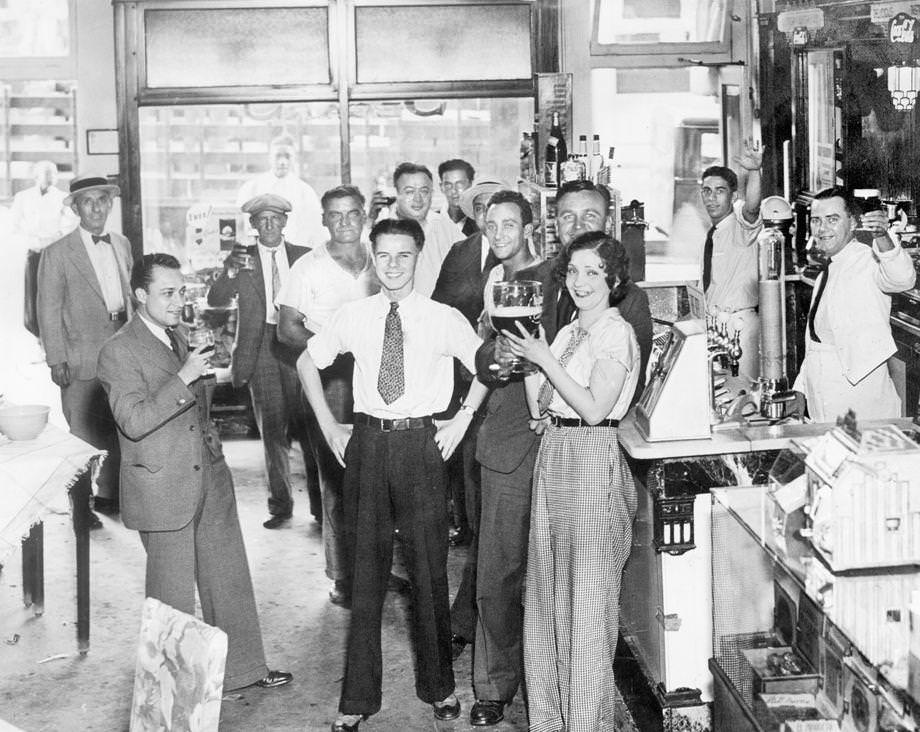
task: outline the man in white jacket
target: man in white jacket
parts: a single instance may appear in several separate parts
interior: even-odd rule
[[[816,281],[809,312],[805,357],[793,388],[807,399],[809,415],[818,422],[831,422],[851,408],[861,420],[900,417],[901,404],[888,370],[887,361],[896,351],[889,322],[891,303],[890,293],[901,292],[914,286],[916,275],[911,258],[887,233],[887,214],[881,210],[861,214],[852,198],[843,188],[835,187],[818,192],[811,206],[810,227],[817,254],[824,259],[825,268]],[[857,226],[872,235],[871,248],[858,240],[853,233]]]

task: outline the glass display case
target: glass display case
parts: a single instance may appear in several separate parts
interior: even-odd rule
[[[827,603],[828,586],[812,581],[821,565],[810,543],[803,538],[803,504],[789,495],[778,495],[768,486],[712,490],[713,594],[713,659],[709,662],[715,681],[713,713],[714,730],[764,730],[796,729],[791,722],[826,720],[822,729],[867,732],[874,730],[915,730],[920,715],[917,664],[906,644],[897,646],[883,658],[878,656],[879,639],[896,625],[905,630],[909,622],[903,607],[903,594],[920,585],[917,567],[882,574],[859,572],[842,573],[833,578],[834,602]],[[876,622],[862,622],[877,615]]]

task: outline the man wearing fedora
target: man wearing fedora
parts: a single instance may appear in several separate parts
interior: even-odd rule
[[[81,219],[77,229],[45,248],[39,262],[37,308],[40,335],[53,382],[60,387],[63,412],[73,434],[108,453],[96,482],[95,509],[107,513],[118,511],[119,451],[115,424],[96,371],[98,355],[102,346],[132,315],[129,280],[133,260],[129,241],[118,233],[106,231],[106,224],[119,188],[100,175],[82,175],[71,180],[69,195],[62,201]],[[95,517],[95,527],[102,525]]]
[[[250,268],[244,267],[239,247],[225,259],[224,271],[211,287],[208,296],[209,305],[224,306],[238,295],[238,327],[231,372],[234,387],[248,385],[256,421],[263,444],[268,483],[268,518],[262,525],[275,530],[291,518],[293,510],[293,492],[289,454],[292,436],[298,440],[306,460],[312,456],[306,429],[304,404],[295,365],[299,352],[279,341],[277,331],[279,319],[278,295],[289,276],[292,264],[311,249],[285,242],[284,230],[292,207],[288,200],[276,194],[266,193],[247,200],[241,207],[259,236]]]

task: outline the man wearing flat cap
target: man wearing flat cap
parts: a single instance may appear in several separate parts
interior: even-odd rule
[[[236,387],[249,385],[255,418],[263,444],[268,483],[268,503],[269,517],[263,524],[266,528],[276,529],[292,517],[293,495],[289,454],[292,437],[299,441],[306,459],[311,455],[306,429],[300,384],[294,366],[298,353],[278,340],[277,334],[278,314],[277,297],[288,277],[292,264],[311,249],[286,242],[283,234],[291,202],[275,194],[263,194],[247,200],[242,206],[258,236],[254,254],[247,259],[242,248],[234,249],[225,261],[224,271],[209,290],[208,303],[215,306],[225,306],[238,294],[238,320],[236,341],[231,370],[232,383]]]
[[[37,307],[40,335],[53,381],[60,387],[63,412],[72,433],[96,447],[110,452],[97,479],[95,508],[108,514],[118,510],[119,455],[116,428],[104,391],[97,377],[97,359],[102,346],[128,319],[132,312],[129,279],[133,261],[129,242],[124,236],[106,230],[107,221],[119,189],[101,175],[75,176],[63,204],[70,207],[80,220],[78,228],[45,248],[39,262]],[[102,525],[94,518],[95,527]]]

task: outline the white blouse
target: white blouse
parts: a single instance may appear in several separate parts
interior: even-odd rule
[[[632,328],[622,317],[617,308],[611,306],[588,330],[588,336],[579,346],[564,369],[579,385],[587,387],[596,362],[603,359],[613,360],[623,365],[627,372],[623,387],[618,398],[606,418],[611,419],[620,419],[627,413],[638,379],[640,358],[638,344]],[[560,329],[549,348],[557,359],[562,355],[569,341],[574,328],[579,327],[577,320]],[[547,411],[553,415],[564,418],[580,418],[578,414],[555,390]]]

